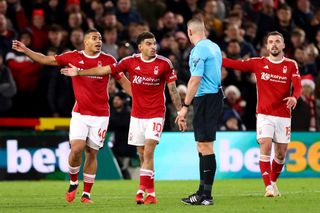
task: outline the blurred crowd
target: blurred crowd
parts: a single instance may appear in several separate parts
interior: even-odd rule
[[[74,101],[71,80],[58,72],[60,68],[45,66],[35,63],[29,58],[11,49],[12,40],[18,39],[33,50],[49,55],[56,55],[66,51],[83,49],[83,37],[86,30],[95,28],[99,30],[103,38],[103,51],[114,56],[118,60],[137,52],[136,39],[142,31],[150,31],[155,34],[158,44],[158,53],[169,58],[174,64],[178,77],[178,91],[183,100],[186,94],[186,86],[190,76],[188,61],[189,54],[192,48],[186,33],[186,22],[194,16],[202,17],[205,21],[208,37],[219,45],[227,58],[238,59],[259,56],[266,56],[268,53],[264,46],[264,37],[268,31],[277,30],[284,35],[286,46],[286,56],[297,61],[302,78],[303,94],[293,112],[292,131],[319,131],[320,109],[320,56],[320,0],[111,0],[0,0],[0,117],[70,117]],[[256,99],[255,76],[249,73],[240,73],[239,71],[222,69],[223,84],[226,97],[224,111],[220,121],[220,130],[238,131],[255,129],[256,120],[255,115]],[[117,134],[126,139],[120,130],[128,128],[130,112],[130,99],[112,79],[109,88],[111,111],[110,128],[121,132]],[[167,92],[167,110],[164,131],[176,131],[177,127],[174,123],[176,113]],[[192,112],[188,118],[189,130],[192,130]]]

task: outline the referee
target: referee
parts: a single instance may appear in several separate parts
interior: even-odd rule
[[[218,45],[207,39],[205,33],[205,27],[202,19],[194,18],[188,22],[188,35],[191,43],[195,46],[190,53],[189,62],[191,77],[188,83],[186,98],[176,120],[181,131],[186,131],[186,117],[189,105],[190,105],[193,99],[194,113],[194,118],[193,122],[195,138],[197,146],[199,157],[200,182],[198,191],[186,198],[181,199],[183,203],[191,205],[213,205],[213,199],[211,194],[216,168],[216,161],[213,147],[213,143],[216,138],[217,123],[222,111],[223,103],[223,94],[221,88],[221,74],[222,56],[221,51]]]

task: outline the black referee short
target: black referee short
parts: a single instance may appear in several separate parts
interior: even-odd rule
[[[219,89],[219,92],[215,94],[207,94],[203,96],[197,97],[194,98],[193,106],[194,108],[194,114],[193,125],[194,129],[195,141],[200,142],[210,142],[215,141],[216,137],[217,124],[222,112],[223,108],[223,95],[221,89]]]

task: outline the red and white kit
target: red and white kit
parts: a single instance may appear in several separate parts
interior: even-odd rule
[[[91,148],[97,149],[103,147],[103,140],[108,127],[110,111],[108,103],[109,99],[107,87],[110,78],[110,74],[106,76],[76,76],[72,78],[73,88],[76,101],[72,114],[72,117],[70,125],[70,140],[77,139],[87,140],[88,137],[90,140],[88,144]],[[95,56],[87,56],[84,51],[71,51],[55,56],[55,57],[60,66],[68,66],[70,63],[80,69],[88,69],[100,66],[107,66],[116,63],[116,61],[112,56],[101,52]],[[112,76],[117,80],[122,77],[123,73],[120,73]]]
[[[177,78],[177,77],[170,60],[162,56],[156,55],[156,57],[148,61],[143,59],[142,58],[141,54],[135,54],[121,60],[118,64],[111,65],[112,73],[115,75],[122,72],[128,72],[132,90],[132,106],[131,119],[129,133],[129,144],[144,146],[144,139],[153,139],[159,141],[163,126],[165,114],[165,96],[164,91],[166,83],[174,82]]]
[[[293,95],[297,99],[299,98],[301,91],[301,80],[298,67],[295,61],[284,57],[281,61],[273,61],[265,57],[261,57],[259,58],[252,58],[245,60],[234,60],[226,58],[223,59],[223,67],[230,68],[242,71],[254,72],[257,80],[257,100],[258,98],[257,107],[257,138],[269,137],[274,138],[275,142],[287,143],[290,141],[291,113],[291,109],[287,108],[285,98]],[[291,88],[293,84],[294,90],[292,95],[291,93]]]

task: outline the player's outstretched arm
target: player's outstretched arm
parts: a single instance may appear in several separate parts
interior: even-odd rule
[[[44,55],[41,53],[32,51],[32,50],[27,47],[21,42],[17,40],[13,40],[12,45],[12,49],[25,54],[26,55],[34,61],[45,65],[57,66],[59,65],[54,56],[48,56]]]
[[[226,68],[229,68],[241,71],[246,71],[253,72],[253,64],[251,60],[250,59],[244,60],[235,60],[227,58],[223,58],[222,62],[222,66]]]
[[[107,66],[91,68],[92,69],[81,70],[75,66],[71,64],[68,65],[71,67],[64,68],[60,70],[61,74],[68,76],[72,76],[70,77],[77,76],[101,76],[106,75],[111,73],[111,69],[109,65]]]

